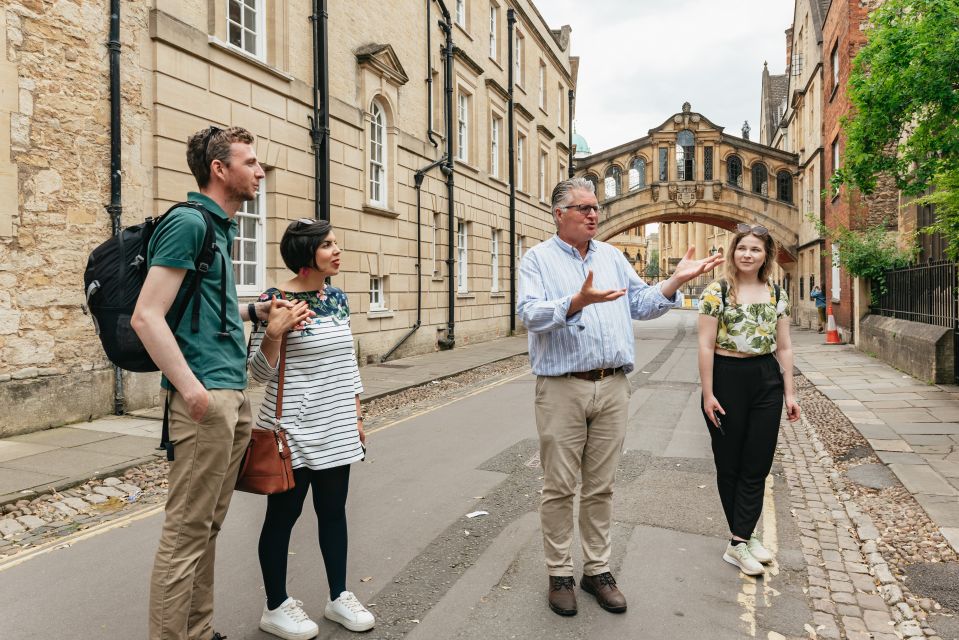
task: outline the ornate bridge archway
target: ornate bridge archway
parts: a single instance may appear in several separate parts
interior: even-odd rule
[[[576,175],[592,180],[604,209],[597,238],[607,240],[631,228],[653,222],[696,222],[732,230],[740,222],[764,225],[780,246],[778,262],[790,272],[797,257],[801,214],[796,204],[795,177],[799,169],[797,155],[729,135],[702,115],[691,111],[689,103],[685,103],[682,110],[643,137],[603,152],[576,159]]]

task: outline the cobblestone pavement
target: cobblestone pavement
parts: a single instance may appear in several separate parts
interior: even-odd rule
[[[778,455],[782,463],[791,499],[791,512],[801,531],[800,541],[808,569],[809,583],[808,594],[813,607],[813,623],[806,628],[812,638],[859,640],[893,640],[899,638],[941,638],[928,623],[929,612],[940,606],[929,600],[921,603],[909,595],[881,550],[894,557],[896,536],[888,537],[887,523],[875,521],[869,513],[879,511],[876,499],[866,508],[862,496],[851,492],[843,475],[844,461],[836,461],[824,441],[824,437],[837,449],[858,447],[864,458],[870,460],[871,451],[856,440],[855,431],[847,421],[841,422],[827,408],[834,405],[799,375],[796,382],[804,415],[798,423],[783,422]],[[926,523],[917,520],[898,523],[901,528],[926,530]],[[948,560],[951,550],[939,534],[938,538]],[[890,491],[884,499],[901,498],[902,494]],[[921,511],[913,500],[914,516]]]
[[[168,463],[159,459],[155,462],[132,468],[114,477],[93,478],[80,485],[57,492],[50,492],[4,505],[0,517],[0,563],[28,550],[54,545],[66,536],[161,506],[166,499]],[[528,371],[528,357],[522,355],[481,366],[455,376],[374,399],[364,403],[367,430],[371,435],[384,426],[499,382]]]

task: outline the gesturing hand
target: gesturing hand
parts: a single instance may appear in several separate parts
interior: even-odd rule
[[[271,301],[268,322],[267,335],[274,339],[280,339],[288,332],[302,327],[309,318],[315,314],[309,307],[306,301],[298,301],[290,305],[288,301],[275,298]]]
[[[682,284],[706,272],[711,271],[724,262],[725,256],[721,253],[717,253],[695,261],[695,249],[690,246],[685,255],[676,267],[672,277],[676,279],[677,284]]]
[[[626,293],[626,288],[618,289],[600,290],[593,287],[593,271],[589,270],[579,293],[584,302],[583,306],[595,303],[612,301],[618,299]]]

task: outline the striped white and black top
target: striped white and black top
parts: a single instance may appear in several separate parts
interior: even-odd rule
[[[355,397],[363,392],[350,327],[350,313],[345,293],[328,285],[322,292],[284,292],[283,297],[292,300],[306,300],[317,314],[303,331],[296,331],[288,333],[283,405],[282,427],[286,430],[294,468],[304,467],[316,470],[340,466],[364,459],[358,435]],[[272,428],[275,421],[275,407],[279,368],[273,368],[259,349],[265,328],[261,325],[252,335],[249,362],[250,372],[254,379],[267,384],[267,390],[256,419],[257,427]],[[276,288],[270,288],[260,298],[269,299],[280,294]]]

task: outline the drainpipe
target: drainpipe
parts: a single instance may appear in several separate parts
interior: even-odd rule
[[[575,173],[574,163],[573,140],[573,116],[574,102],[575,92],[571,88],[568,92],[568,130],[569,134],[568,139],[568,174],[569,178],[573,178]]]
[[[314,215],[315,219],[330,220],[330,191],[329,172],[330,162],[329,139],[329,97],[328,40],[327,28],[328,16],[326,0],[313,0],[310,20],[312,24],[313,56],[313,115],[308,118],[310,124],[311,144],[314,155]]]
[[[427,137],[434,148],[438,148],[438,143],[434,137],[436,133],[432,127],[433,101],[433,86],[431,60],[432,53],[431,36],[432,29],[431,16],[431,10],[432,0],[426,0],[426,21],[427,27],[426,31],[427,67],[427,74],[426,81],[428,89],[427,94]]]
[[[417,277],[417,298],[416,321],[409,331],[391,348],[380,359],[381,363],[386,362],[397,349],[421,327],[422,294],[421,239],[422,224],[421,219],[421,188],[426,174],[434,168],[446,162],[446,157],[439,159],[419,170],[414,175],[416,198],[417,224],[416,273]]]
[[[121,108],[120,77],[120,0],[110,0],[110,23],[108,47],[109,51],[110,131],[110,178],[111,196],[110,203],[106,208],[111,218],[111,229],[114,236],[122,232],[121,216],[122,212],[121,189]],[[125,401],[122,369],[114,364],[114,415],[123,415],[125,411]]]
[[[513,31],[516,20],[515,12],[512,8],[507,11],[508,30],[507,35],[508,59],[508,139],[509,217],[509,267],[510,293],[509,320],[510,335],[514,335],[516,331],[516,269],[515,248],[516,228],[515,177],[515,147],[514,92],[514,54]]]
[[[455,345],[455,319],[454,242],[454,225],[455,217],[454,184],[453,133],[452,117],[453,111],[453,60],[454,46],[452,36],[452,18],[443,0],[437,0],[443,15],[440,27],[445,33],[444,61],[445,67],[444,79],[445,97],[444,107],[446,131],[446,162],[441,168],[446,176],[447,186],[448,226],[447,251],[448,255],[446,260],[449,280],[448,289],[448,319],[446,336],[438,341],[440,349],[452,349]]]

